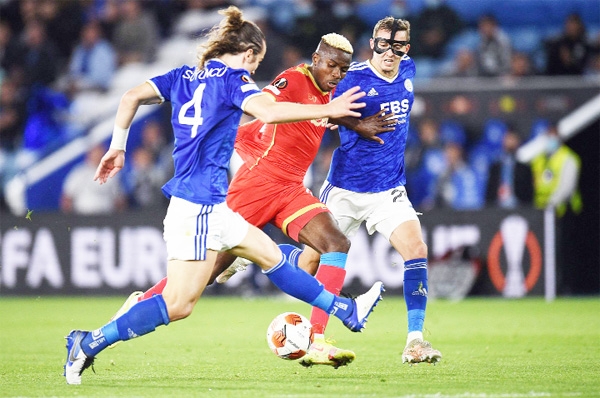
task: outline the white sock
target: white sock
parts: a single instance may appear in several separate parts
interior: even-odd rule
[[[414,340],[415,339],[419,339],[423,340],[423,335],[422,331],[411,331],[413,332],[409,332],[407,338],[407,344]]]

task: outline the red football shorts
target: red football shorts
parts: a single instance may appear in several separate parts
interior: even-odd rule
[[[230,184],[227,196],[227,204],[233,211],[237,212],[252,225],[262,228],[269,222],[279,228],[288,236],[297,241],[300,230],[314,217],[320,213],[329,212],[326,206],[311,194],[309,190],[300,183],[294,182],[276,182],[266,178],[254,169],[250,170],[246,166],[242,166],[238,171]]]

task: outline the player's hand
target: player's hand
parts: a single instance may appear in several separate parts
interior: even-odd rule
[[[328,105],[330,109],[329,117],[334,118],[340,118],[345,116],[360,117],[360,113],[353,110],[362,108],[367,105],[363,102],[354,102],[366,95],[366,93],[360,90],[359,85],[351,88],[338,97],[331,101]]]
[[[125,160],[125,151],[116,149],[109,149],[106,153],[101,160],[94,177],[94,181],[99,181],[100,185],[106,183],[108,179],[113,177],[123,168]]]
[[[384,141],[376,135],[385,132],[394,131],[397,121],[395,113],[385,113],[385,111],[378,111],[377,113],[359,120],[354,129],[360,136],[368,140],[372,140],[384,145]]]

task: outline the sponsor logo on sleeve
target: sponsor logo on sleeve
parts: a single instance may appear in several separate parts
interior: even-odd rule
[[[272,87],[273,86],[279,89],[283,89],[287,87],[288,83],[287,79],[285,78],[279,78],[272,83]]]

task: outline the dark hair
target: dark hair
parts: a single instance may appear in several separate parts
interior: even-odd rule
[[[252,48],[254,54],[259,54],[263,49],[265,45],[265,36],[258,26],[254,23],[243,19],[242,13],[236,6],[231,6],[218,12],[226,17],[218,25],[213,27],[208,34],[208,41],[199,47],[204,50],[203,53],[198,55],[200,68],[204,67],[207,60],[221,56],[225,54],[238,54]]]
[[[397,19],[391,16],[388,16],[378,21],[374,27],[373,32],[373,37],[375,37],[378,31],[383,29],[384,30],[392,32],[396,26],[397,31],[407,31],[407,41],[410,41],[410,25],[409,21],[402,19]],[[392,41],[395,38],[391,37]]]

